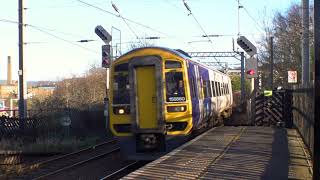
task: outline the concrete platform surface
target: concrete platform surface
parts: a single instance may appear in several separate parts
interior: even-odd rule
[[[303,143],[301,138],[295,129],[291,129],[264,127],[249,127],[251,126],[237,127],[226,126],[212,129],[158,159],[127,175],[122,179],[238,179],[270,179],[274,180],[281,179],[312,179],[312,169],[310,156]]]

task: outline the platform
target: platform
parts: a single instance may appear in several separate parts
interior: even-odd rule
[[[312,174],[311,159],[299,135],[295,129],[276,128],[266,127],[254,127],[250,126],[238,127],[225,126],[212,129],[183,145],[171,152],[137,170],[122,178],[125,179],[312,179]]]

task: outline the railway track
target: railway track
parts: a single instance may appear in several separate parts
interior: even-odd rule
[[[64,155],[51,159],[40,162],[35,163],[27,167],[23,168],[20,176],[14,177],[10,177],[10,179],[46,179],[51,176],[62,173],[90,162],[111,154],[120,151],[120,148],[116,144],[116,140],[110,140],[85,149]]]
[[[143,161],[135,161],[118,170],[100,179],[101,180],[111,180],[115,179],[114,180],[118,179],[122,177],[139,168],[148,163],[149,162]]]
[[[107,175],[102,178],[99,179],[101,180],[115,180],[119,179],[136,170],[150,162],[151,161],[134,161],[129,163],[123,167],[117,170],[112,173]],[[193,133],[190,137],[189,141],[193,139],[210,129],[212,128],[207,128],[209,129],[203,129]],[[224,125],[219,125],[222,126]],[[214,126],[213,128],[215,128]]]

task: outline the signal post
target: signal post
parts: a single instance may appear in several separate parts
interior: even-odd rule
[[[250,98],[249,103],[247,108],[248,112],[248,119],[251,119],[251,122],[254,122],[255,117],[255,113],[253,113],[255,110],[255,91],[255,78],[259,77],[258,76],[258,73],[257,58],[253,57],[257,54],[257,50],[255,46],[244,36],[240,36],[237,40],[237,44],[249,55],[249,57],[246,61],[245,66],[246,78],[251,80]]]
[[[102,26],[98,25],[95,29],[95,32],[101,39],[105,44],[104,46],[103,44],[101,48],[102,52],[102,67],[105,68],[106,68],[107,75],[106,80],[106,97],[104,100],[104,105],[105,111],[104,109],[104,114],[106,118],[106,129],[108,129],[109,119],[109,100],[108,95],[109,97],[109,69],[110,69],[112,49],[110,43],[112,39],[112,37]]]

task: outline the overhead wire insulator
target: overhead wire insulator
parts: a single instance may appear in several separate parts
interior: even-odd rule
[[[145,39],[160,39],[160,37],[145,37]]]
[[[94,41],[96,40],[80,40],[76,42],[81,42],[81,43],[85,42],[89,42]]]
[[[189,12],[189,15],[193,13],[192,12],[191,9],[185,1],[186,0],[183,0],[184,5]]]
[[[114,10],[118,13],[119,13],[119,11],[116,5],[111,1],[112,6]]]

